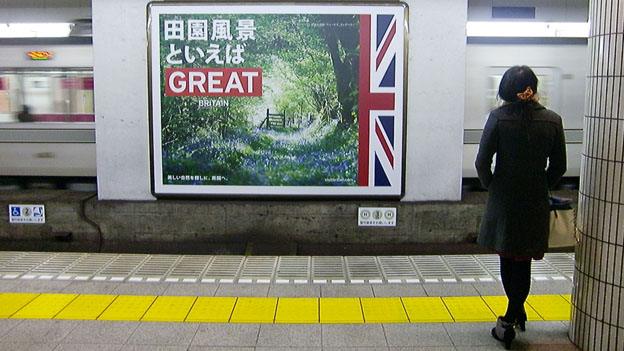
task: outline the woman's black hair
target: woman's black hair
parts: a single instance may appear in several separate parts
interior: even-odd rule
[[[522,102],[516,94],[524,92],[527,87],[531,87],[534,93],[537,93],[538,79],[534,72],[527,66],[514,66],[510,68],[504,73],[499,85],[498,94],[500,98],[509,103]]]
[[[504,74],[499,85],[498,96],[508,103],[504,107],[509,113],[520,116],[523,129],[526,133],[527,141],[530,141],[530,134],[528,128],[531,118],[532,120],[533,105],[535,101],[532,97],[525,100],[519,98],[518,94],[524,92],[529,86],[535,95],[537,93],[538,79],[534,72],[527,66],[514,66],[508,69]]]

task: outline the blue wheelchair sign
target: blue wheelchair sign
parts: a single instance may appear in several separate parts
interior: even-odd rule
[[[22,216],[21,215],[21,211],[20,207],[12,206],[11,209],[11,216],[16,217]]]

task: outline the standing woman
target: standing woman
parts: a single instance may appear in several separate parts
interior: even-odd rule
[[[513,66],[505,72],[499,86],[498,96],[506,103],[490,113],[483,132],[475,165],[481,183],[489,192],[486,210],[481,225],[478,241],[480,245],[496,251],[500,257],[501,278],[508,301],[506,314],[498,318],[496,325],[492,330],[492,336],[504,343],[508,350],[515,335],[514,326],[518,325],[521,330],[525,330],[526,315],[524,304],[530,289],[532,259],[541,260],[548,247],[549,225],[549,211],[548,192],[559,180],[566,170],[566,155],[564,135],[561,117],[539,104],[536,96],[538,80],[533,71],[527,66]],[[494,154],[496,158],[494,173],[490,170]]]

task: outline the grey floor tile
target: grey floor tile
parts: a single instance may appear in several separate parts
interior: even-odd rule
[[[492,322],[490,323],[445,323],[444,325],[452,341],[455,346],[499,346],[502,344],[493,338],[490,333],[492,327],[496,324]]]
[[[357,284],[353,285],[333,284],[321,285],[321,296],[324,297],[373,297],[373,290],[370,284]]]
[[[119,285],[121,283],[107,282],[73,282],[63,289],[64,294],[65,293],[94,294],[113,294],[115,290]]]
[[[191,346],[188,351],[252,351],[257,350],[256,348],[252,347],[220,347],[200,346]]]
[[[192,342],[192,346],[204,346],[247,347],[255,347],[256,345],[260,328],[260,325],[256,324],[202,324],[199,328]]]
[[[15,288],[18,285],[19,281],[14,279],[9,280],[7,279],[0,279],[0,292],[12,292],[16,291]]]
[[[426,296],[426,293],[424,289],[421,284],[372,284],[373,293],[375,297],[403,297],[422,296]]]
[[[260,331],[257,343],[257,346],[269,347],[321,347],[321,324],[312,324],[308,325],[302,324],[265,324],[260,327]]]
[[[479,294],[477,290],[471,284],[453,283],[426,283],[422,285],[428,296],[478,296]]]
[[[268,296],[275,297],[321,297],[321,289],[320,285],[316,284],[275,284],[270,286]]]
[[[72,282],[68,281],[51,281],[29,280],[20,280],[18,284],[13,287],[13,292],[44,292],[48,293],[55,292],[60,292]]]
[[[494,345],[484,346],[485,345],[477,346],[456,346],[455,350],[460,351],[500,351],[504,350],[504,348],[503,344],[499,342],[498,345]],[[512,349],[514,350],[518,350],[515,346],[517,345],[512,345]],[[550,351],[554,351],[556,350],[552,350]]]
[[[168,287],[169,283],[150,283],[147,282],[143,283],[120,283],[118,287],[113,291],[113,294],[128,295],[162,295]]]
[[[218,284],[192,283],[170,283],[169,287],[165,291],[162,295],[173,296],[214,296],[218,286]]]
[[[14,327],[0,339],[0,342],[5,342],[31,344],[39,343],[42,344],[57,344],[69,334],[80,322],[76,321],[42,320],[23,320],[21,323]]]
[[[22,320],[2,319],[0,319],[0,338],[7,333],[12,329],[21,323],[22,323]]]
[[[562,344],[571,344],[568,335],[568,328],[561,322],[529,322],[527,324],[527,332],[517,332],[516,343],[523,345],[539,345]]]
[[[121,344],[59,344],[54,351],[118,351],[123,345]]]
[[[410,347],[388,347],[389,351],[456,351],[456,348],[452,346],[442,347],[425,347],[414,346]]]
[[[4,343],[0,342],[0,350],[5,351],[50,351],[54,350],[57,346],[57,344],[49,344],[41,343],[37,344],[21,343]]]
[[[276,347],[272,346],[274,347],[257,347],[256,346],[255,351],[319,351],[326,350],[321,347]]]
[[[385,336],[381,324],[322,324],[322,337],[323,349],[330,347],[387,347]]]
[[[188,347],[186,346],[178,346],[156,345],[123,345],[120,349],[120,351],[187,351]]]
[[[72,344],[78,344],[82,343],[89,344],[125,344],[126,342],[139,325],[137,322],[121,322],[99,321],[83,321],[63,339],[61,343]]]
[[[576,351],[580,350],[570,343],[568,344],[539,345],[535,345],[519,344],[515,339],[512,344],[511,349],[517,351]],[[457,346],[456,349],[458,351],[500,351],[504,350],[504,346],[501,342],[499,346]]]
[[[495,281],[496,282],[476,283],[472,284],[477,291],[479,295],[484,296],[501,295],[505,295],[505,292],[501,282]]]
[[[376,346],[370,347],[360,346],[358,347],[325,347],[324,346],[323,351],[388,351],[389,349],[388,347],[384,346]]]
[[[571,343],[567,344],[563,344],[541,345],[520,345],[516,344],[512,344],[512,348],[515,350],[526,351],[554,351],[552,350],[561,351],[579,351],[581,350]],[[621,349],[616,349],[614,350],[618,351]]]
[[[269,284],[219,284],[214,296],[227,296],[250,297],[264,297],[268,296]]]
[[[551,280],[547,281],[532,281],[530,294],[570,294],[572,291],[572,282],[568,280],[564,281],[554,281]]]
[[[383,326],[388,346],[393,347],[397,347],[402,346],[408,347],[441,346],[454,346],[443,324],[439,323],[434,324],[384,324]]]
[[[178,346],[182,345],[189,346],[199,327],[199,324],[181,323],[162,323],[140,323],[128,340],[126,344],[135,345],[145,345]]]

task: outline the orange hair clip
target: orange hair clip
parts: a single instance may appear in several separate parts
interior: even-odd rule
[[[523,92],[519,93],[516,94],[518,98],[522,101],[527,101],[533,98],[534,94],[534,93],[531,87],[527,87]]]

